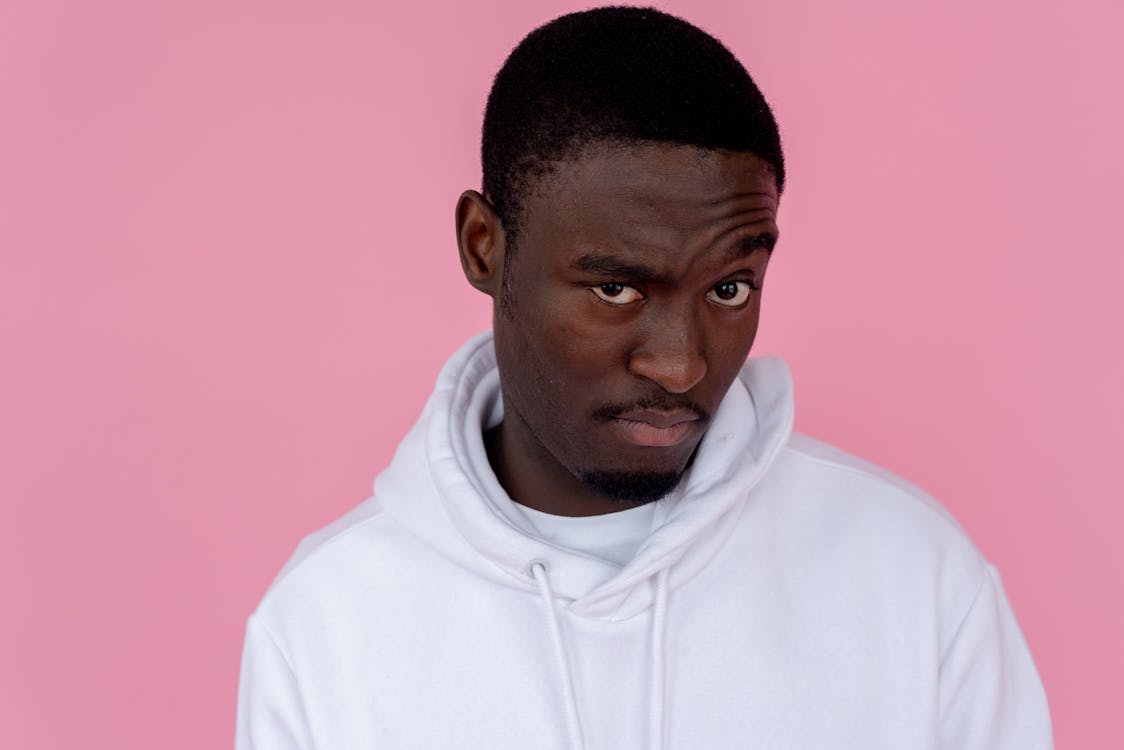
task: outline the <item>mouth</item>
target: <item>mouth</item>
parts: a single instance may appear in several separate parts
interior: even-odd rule
[[[646,410],[623,413],[615,416],[609,420],[609,424],[620,437],[633,444],[644,447],[668,447],[675,446],[685,441],[703,425],[703,421],[697,413],[683,410],[667,412]]]

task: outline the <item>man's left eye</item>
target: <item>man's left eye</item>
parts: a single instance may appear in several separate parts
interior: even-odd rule
[[[717,285],[707,293],[707,299],[723,306],[730,307],[740,307],[747,302],[754,289],[750,283],[743,281],[728,281]]]

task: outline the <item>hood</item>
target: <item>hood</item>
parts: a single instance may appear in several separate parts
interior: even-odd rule
[[[503,419],[502,400],[491,332],[470,339],[446,364],[419,420],[401,444],[390,466],[375,480],[376,501],[415,537],[451,561],[495,582],[536,592],[531,562],[548,566],[553,590],[574,615],[590,618],[621,621],[650,608],[656,597],[656,575],[667,570],[667,585],[673,590],[700,571],[725,542],[748,495],[788,441],[793,421],[792,382],[785,362],[775,356],[749,359],[719,406],[678,489],[656,505],[654,530],[632,560],[623,567],[541,540],[499,484],[487,460],[482,433]]]

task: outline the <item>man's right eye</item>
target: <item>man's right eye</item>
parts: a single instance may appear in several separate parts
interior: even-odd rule
[[[626,305],[639,300],[643,299],[643,295],[637,290],[629,286],[615,282],[611,282],[589,288],[599,300],[614,305]]]

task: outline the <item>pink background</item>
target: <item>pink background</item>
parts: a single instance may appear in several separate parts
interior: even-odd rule
[[[366,2],[6,0],[0,7],[0,579],[0,747],[207,749],[231,745],[243,621],[299,538],[359,502],[420,407],[445,356],[489,320],[488,302],[463,283],[455,256],[451,216],[458,191],[478,185],[478,128],[489,79],[511,46],[531,27],[575,6],[562,3],[427,3],[408,10]],[[664,4],[722,37],[745,62],[776,107],[791,164],[758,352],[783,353],[796,372],[799,428],[889,467],[942,499],[1001,571],[1052,700],[1059,748],[1123,748],[1120,675],[1124,673],[1124,513],[1119,478],[1124,435],[1121,278],[1122,12],[1081,2],[700,2]]]

